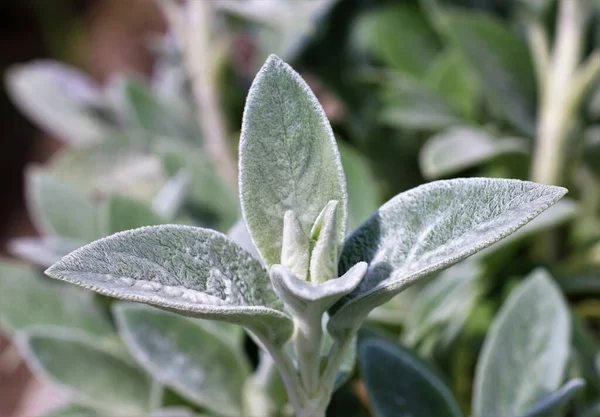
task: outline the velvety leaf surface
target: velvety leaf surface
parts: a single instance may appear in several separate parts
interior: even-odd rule
[[[473,417],[503,416],[507,415],[522,416],[537,402],[547,395],[557,390],[562,383],[569,355],[570,335],[570,315],[566,301],[557,286],[546,271],[539,269],[530,274],[520,286],[513,290],[497,315],[488,333],[477,365],[473,398]]]
[[[156,213],[154,213],[150,206],[140,201],[123,196],[115,195],[107,202],[108,220],[108,234],[111,234],[144,226],[150,226],[165,223]]]
[[[553,204],[567,192],[564,188],[516,180],[481,178],[473,178],[432,182],[400,194],[388,201],[347,239],[340,261],[340,274],[361,260],[370,264],[367,274],[357,289],[337,303],[331,310],[330,330],[355,327],[373,308],[385,302],[420,278],[445,268],[483,249],[519,229]]]
[[[103,106],[101,92],[95,82],[87,75],[75,69],[50,60],[39,60],[26,64],[15,65],[6,72],[6,85],[13,102],[18,106],[21,111],[44,130],[61,139],[75,145],[79,145],[94,142],[109,134],[113,128],[93,112]]]
[[[575,218],[578,212],[578,203],[571,199],[567,198],[563,198],[550,207],[530,222],[512,234],[492,245],[488,248],[478,253],[475,257],[486,257],[500,249],[507,246],[528,238],[544,231],[550,230],[570,221]]]
[[[102,346],[99,340],[79,332],[53,327],[45,327],[20,333],[17,339],[17,343],[27,363],[34,374],[64,392],[75,402],[112,415],[142,415],[148,408],[151,381],[143,371],[118,355],[115,351]]]
[[[107,334],[112,332],[112,326],[102,310],[97,304],[91,293],[66,285],[54,282],[30,267],[13,261],[3,260],[0,264],[0,323],[3,330],[12,333],[34,325],[53,325],[80,329],[94,334]]]
[[[370,216],[379,206],[379,199],[377,191],[378,185],[366,158],[356,150],[342,143],[338,143],[343,168],[346,176],[348,192],[348,230],[352,231]]]
[[[83,194],[66,183],[60,180],[41,168],[32,168],[27,171],[28,207],[39,230],[44,233],[87,242],[97,239],[105,235],[105,228],[100,206],[96,205]]]
[[[272,288],[267,273],[258,261],[224,235],[212,230],[186,226],[164,225],[145,227],[116,234],[92,243],[72,253],[46,271],[52,277],[80,285],[108,296],[151,304],[195,317],[221,320],[243,325],[263,335],[276,344],[291,334],[291,321],[282,311],[282,305]]]
[[[531,61],[526,43],[500,21],[490,15],[470,12],[453,12],[448,15],[448,22],[457,46],[468,63],[473,73],[484,87],[482,91],[499,115],[523,132],[529,134],[534,133],[535,107],[536,100],[535,81]]]
[[[119,331],[134,358],[156,379],[197,404],[222,415],[239,416],[243,383],[250,373],[249,366],[241,352],[214,333],[210,327],[204,327],[201,320],[191,319],[142,305],[118,304],[114,310],[119,327]]]
[[[240,196],[245,220],[259,252],[269,266],[280,262],[284,213],[291,209],[299,215],[304,231],[308,234],[317,216],[330,200],[338,200],[338,236],[340,248],[345,235],[347,213],[346,188],[345,179],[335,141],[329,123],[321,106],[302,78],[290,67],[273,54],[267,61],[257,76],[248,95],[244,115],[240,145]]]
[[[390,6],[380,7],[362,15],[355,25],[354,43],[368,51],[384,64],[390,67],[419,78],[423,76],[434,60],[440,49],[435,33],[431,29],[424,17],[416,5],[411,6],[403,4]]]
[[[455,126],[447,129],[431,137],[422,148],[420,154],[420,166],[425,177],[435,179],[455,174],[463,170],[474,167],[490,160],[500,155],[517,152],[523,153],[527,151],[527,145],[525,141],[517,138],[496,138],[481,129],[465,126]]]
[[[375,417],[396,417],[400,416],[423,417],[441,416],[448,417],[459,417],[463,415],[456,400],[448,387],[432,369],[412,352],[391,341],[378,337],[359,338],[358,351],[359,364],[372,409]]]

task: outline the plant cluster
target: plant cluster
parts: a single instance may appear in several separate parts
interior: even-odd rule
[[[600,345],[589,325],[599,316],[594,297],[600,287],[597,272],[600,228],[595,158],[598,93],[594,89],[600,65],[590,22],[600,14],[590,0],[483,2],[479,7],[427,0],[412,5],[386,2],[362,9],[358,0],[306,2],[258,1],[161,2],[172,30],[162,41],[155,74],[149,82],[121,73],[103,87],[67,66],[46,60],[13,68],[6,77],[13,100],[39,125],[71,144],[43,167],[31,167],[26,171],[28,207],[41,236],[17,238],[9,249],[28,264],[9,260],[0,262],[0,323],[34,373],[66,393],[70,403],[51,415],[113,415],[259,417],[389,416],[586,417],[600,416]],[[276,55],[270,55],[252,82],[244,107],[237,166],[232,156],[228,121],[237,115],[223,101],[228,71],[211,17],[229,15],[227,34],[239,31],[240,18],[256,29],[257,50],[251,69],[271,50],[320,77],[343,104],[343,112],[331,121],[303,77]],[[344,45],[335,57],[324,54],[336,41]]]

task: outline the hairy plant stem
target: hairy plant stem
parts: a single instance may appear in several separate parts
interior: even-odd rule
[[[214,163],[216,170],[229,182],[231,186],[237,189],[237,166],[236,161],[228,145],[228,135],[217,88],[217,70],[221,52],[213,32],[213,24],[215,19],[212,1],[208,0],[201,1],[189,0],[182,7],[172,0],[159,0],[159,4],[165,13],[182,52],[185,66],[187,70],[191,81],[197,109],[199,122],[204,135],[205,148]]]
[[[296,319],[296,329],[293,340],[297,358],[300,375],[304,388],[308,396],[312,397],[318,394],[320,365],[320,348],[322,339],[321,314],[312,314],[309,313],[301,319]]]
[[[555,45],[546,70],[545,74],[541,74],[540,84],[543,88],[540,94],[540,106],[535,149],[531,176],[534,181],[547,184],[559,185],[563,180],[566,144],[571,118],[578,103],[574,103],[571,94],[574,80],[581,57],[588,6],[588,0],[561,0],[559,6]],[[533,56],[542,55],[543,51],[534,51]]]

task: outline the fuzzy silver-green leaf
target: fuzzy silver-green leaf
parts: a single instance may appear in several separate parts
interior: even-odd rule
[[[204,327],[204,320],[190,319],[146,306],[119,303],[114,310],[120,333],[134,358],[156,379],[195,403],[219,414],[234,417],[240,415],[242,387],[250,373],[249,365],[239,349],[231,345],[210,327]]]
[[[567,304],[557,285],[546,271],[539,269],[530,274],[523,283],[512,292],[496,317],[485,340],[476,371],[473,399],[473,417],[525,415],[528,409],[548,394],[557,390],[561,385],[569,358],[570,332],[570,316]]]
[[[333,133],[323,110],[316,98],[304,81],[292,68],[273,54],[266,62],[256,78],[249,93],[244,114],[240,147],[240,196],[243,214],[256,247],[268,266],[280,263],[283,229],[283,219],[286,211],[292,210],[298,214],[305,233],[309,232],[315,220],[325,205],[331,200],[339,200],[338,215],[338,237],[340,247],[345,235],[347,212],[346,183]]]
[[[212,230],[188,226],[165,225],[145,227],[115,234],[87,245],[68,255],[46,271],[49,276],[79,285],[109,296],[151,304],[194,317],[221,320],[243,325],[276,344],[287,340],[292,331],[290,318],[282,312],[283,307],[272,288],[267,272],[257,260],[224,235]]]
[[[400,194],[386,203],[348,238],[342,252],[340,264],[341,274],[360,261],[369,262],[369,268],[366,276],[357,289],[334,305],[331,311],[330,330],[353,329],[374,308],[387,301],[420,278],[448,267],[509,235],[530,221],[553,204],[568,191],[564,188],[517,180],[482,178],[473,178],[432,182]]]

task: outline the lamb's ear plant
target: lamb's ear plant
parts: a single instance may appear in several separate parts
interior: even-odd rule
[[[277,56],[270,56],[252,84],[244,112],[239,160],[239,188],[242,211],[251,238],[260,255],[260,261],[222,233],[207,229],[180,225],[151,226],[118,233],[86,245],[68,255],[47,270],[47,275],[117,298],[150,304],[190,317],[218,320],[241,325],[271,357],[284,382],[290,404],[298,417],[323,417],[342,369],[351,360],[357,332],[369,312],[424,277],[444,269],[489,246],[519,229],[566,194],[565,188],[515,180],[478,178],[431,182],[392,198],[346,238],[347,206],[346,181],[333,133],[321,106],[300,76]]]

